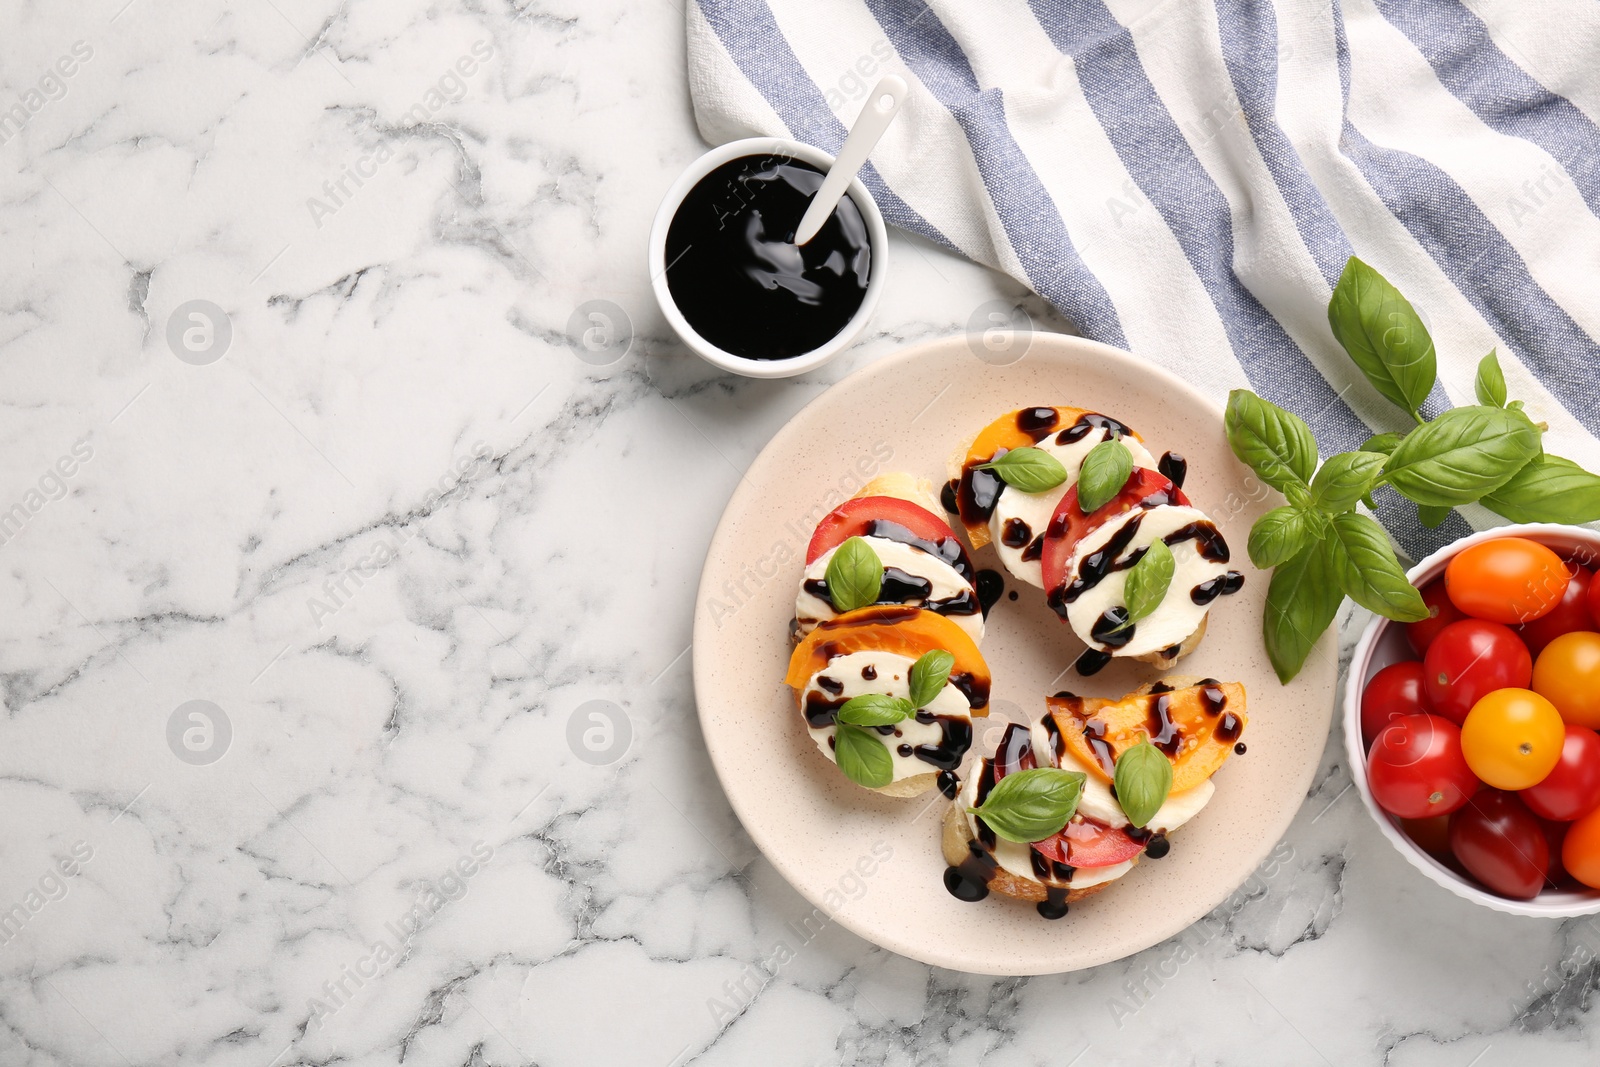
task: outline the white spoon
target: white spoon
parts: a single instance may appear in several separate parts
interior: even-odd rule
[[[807,209],[796,231],[795,244],[801,247],[813,239],[830,216],[907,97],[910,87],[902,77],[887,74],[872,90],[868,105],[862,110],[819,189]]]

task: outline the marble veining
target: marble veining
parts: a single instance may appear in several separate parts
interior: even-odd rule
[[[1294,827],[1254,878],[1201,924],[1134,957],[1081,974],[1001,980],[935,970],[873,947],[814,914],[750,845],[717,786],[697,730],[687,656],[698,567],[723,503],[759,448],[788,417],[835,380],[906,343],[965,330],[988,300],[1023,306],[1039,329],[1064,329],[1038,299],[915,238],[893,237],[893,275],[872,330],[837,363],[793,382],[719,378],[676,343],[651,302],[643,247],[657,199],[702,147],[689,112],[677,0],[94,2],[0,11],[0,346],[0,697],[0,1063],[21,1065],[592,1064],[1375,1064],[1464,1066],[1594,1063],[1600,921],[1545,923],[1478,910],[1418,878],[1359,810],[1336,734]],[[1343,658],[1365,617],[1346,609]]]

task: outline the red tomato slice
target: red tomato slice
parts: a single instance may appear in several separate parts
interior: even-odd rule
[[[851,499],[829,513],[818,525],[808,546],[806,560],[808,565],[852,536],[877,536],[910,544],[925,550],[949,563],[970,582],[975,582],[975,569],[952,529],[947,523],[924,508],[900,498],[885,496],[870,496]]]
[[[1122,829],[1113,828],[1088,818],[1070,823],[1059,833],[1045,841],[1033,843],[1031,847],[1048,859],[1077,868],[1105,867],[1131,859],[1143,851],[1145,844],[1135,840]]]
[[[1153,507],[1162,504],[1189,505],[1190,501],[1168,478],[1156,471],[1136,467],[1122,490],[1103,506],[1086,516],[1079,507],[1077,484],[1070,488],[1058,505],[1046,532],[1041,561],[1046,591],[1054,591],[1066,582],[1065,571],[1077,543],[1086,535],[1109,520],[1139,506]]]

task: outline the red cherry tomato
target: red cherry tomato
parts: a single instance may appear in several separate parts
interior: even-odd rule
[[[1410,840],[1424,851],[1437,856],[1447,856],[1450,852],[1448,832],[1449,816],[1441,815],[1423,819],[1404,819],[1400,820],[1402,830]]]
[[[1406,625],[1408,642],[1419,657],[1425,654],[1429,646],[1439,632],[1452,623],[1468,617],[1450,601],[1443,577],[1431,582],[1420,590],[1422,598],[1430,610],[1430,618]]]
[[[1600,582],[1591,582],[1588,595],[1588,605],[1591,618],[1596,628],[1600,630]]]
[[[1546,884],[1550,868],[1549,842],[1541,823],[1514,794],[1486,788],[1477,794],[1450,818],[1450,840],[1453,853],[1472,876],[1493,892],[1515,899],[1533,899]]]
[[[1132,858],[1144,850],[1145,844],[1135,840],[1122,829],[1113,828],[1086,818],[1070,822],[1059,833],[1044,841],[1033,843],[1032,848],[1047,858],[1077,868],[1109,866]]]
[[[1596,809],[1568,826],[1562,849],[1562,862],[1568,874],[1585,885],[1594,888],[1600,888],[1600,809]]]
[[[1135,467],[1129,479],[1115,497],[1088,515],[1084,515],[1079,507],[1076,483],[1069,489],[1058,504],[1047,530],[1040,560],[1046,592],[1055,590],[1066,582],[1066,570],[1077,542],[1093,530],[1111,519],[1147,502],[1189,505],[1189,499],[1168,479],[1156,471]]]
[[[1424,671],[1422,663],[1415,661],[1403,661],[1386,666],[1374,675],[1363,692],[1361,704],[1361,728],[1364,745],[1370,749],[1373,740],[1390,720],[1407,715],[1432,713],[1433,708],[1427,697],[1424,684]]]
[[[1393,721],[1379,732],[1368,755],[1368,783],[1375,800],[1385,811],[1404,819],[1420,819],[1449,814],[1462,806],[1480,785],[1462,754],[1459,727],[1436,715],[1411,715]]]
[[[1568,724],[1565,728],[1565,737],[1558,762],[1545,778],[1517,794],[1534,813],[1547,820],[1570,821],[1579,818],[1600,805],[1600,736],[1591,730]]]
[[[1545,616],[1515,628],[1535,657],[1555,638],[1570,632],[1596,630],[1589,608],[1593,573],[1583,568],[1574,566],[1565,594],[1559,603]]]
[[[1550,852],[1550,864],[1546,883],[1555,885],[1559,888],[1577,888],[1577,884],[1566,870],[1562,857],[1563,845],[1570,823],[1547,820],[1540,820],[1546,837]]]
[[[971,581],[975,572],[970,561],[951,527],[940,518],[924,508],[900,498],[884,496],[852,498],[832,511],[820,521],[808,546],[806,559],[807,565],[852,536],[894,536],[898,540],[907,540],[907,535],[928,544],[920,545],[947,561]],[[880,522],[901,527],[900,531],[874,530]]]
[[[1425,682],[1428,697],[1436,712],[1458,724],[1463,723],[1473,706],[1486,694],[1502,688],[1528,689],[1532,674],[1532,658],[1526,646],[1510,628],[1502,624],[1474,619],[1467,619],[1447,625],[1432,641],[1424,658]]]
[[[1457,553],[1446,566],[1445,581],[1450,598],[1458,608],[1473,617],[1506,624],[1524,623],[1543,617],[1560,602],[1569,583],[1569,568],[1552,549],[1535,541],[1520,537],[1501,537],[1475,544]]]

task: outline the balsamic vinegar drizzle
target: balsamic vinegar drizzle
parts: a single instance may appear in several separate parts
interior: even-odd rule
[[[869,523],[864,536],[881,538],[898,542],[923,550],[948,564],[969,582],[974,581],[975,569],[960,541],[954,537],[943,538],[936,542],[919,537],[903,525],[884,519],[875,519]]]
[[[1174,486],[1181,489],[1185,480],[1187,472],[1187,462],[1182,455],[1174,451],[1167,451],[1158,462],[1157,470],[1171,481]]]
[[[1007,520],[1002,529],[1000,540],[1005,546],[1016,549],[1025,547],[1033,537],[1032,530],[1026,522],[1018,518],[1012,518]]]
[[[1004,578],[997,570],[985,569],[978,572],[976,577],[977,597],[984,617],[987,618],[990,611],[1005,590]]]
[[[1170,694],[1163,693],[1156,696],[1151,703],[1148,718],[1149,737],[1150,742],[1169,756],[1176,756],[1181,749],[1183,741],[1182,735],[1170,715]]]

